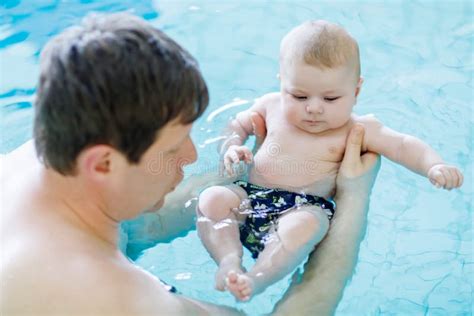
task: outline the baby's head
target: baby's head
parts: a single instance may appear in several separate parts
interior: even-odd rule
[[[288,119],[302,129],[315,133],[340,127],[346,123],[349,119],[362,83],[360,76],[360,64],[358,44],[342,27],[326,21],[318,20],[303,23],[288,33],[281,42],[280,51],[280,67],[281,89],[283,103]]]
[[[292,30],[283,38],[280,48],[280,67],[289,67],[296,62],[301,62],[322,69],[331,69],[343,66],[349,67],[353,71],[356,84],[360,76],[360,67],[359,50],[357,42],[339,25],[322,20],[304,22]]]

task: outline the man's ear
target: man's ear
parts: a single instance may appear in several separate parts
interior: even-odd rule
[[[357,84],[355,93],[355,97],[357,98],[360,92],[362,84],[363,84],[364,80],[364,78],[362,77],[360,77]]]
[[[112,171],[115,166],[117,162],[117,157],[118,152],[110,146],[106,145],[94,145],[83,150],[80,154],[77,160],[77,169],[79,173],[87,177],[92,179],[99,180],[108,175]]]

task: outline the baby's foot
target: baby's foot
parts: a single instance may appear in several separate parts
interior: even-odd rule
[[[226,284],[226,279],[229,271],[236,271],[239,273],[243,273],[241,262],[241,258],[236,255],[229,255],[224,258],[221,261],[215,276],[215,288],[220,291],[224,291]]]
[[[237,300],[243,301],[247,301],[251,298],[254,286],[254,282],[252,278],[245,274],[234,271],[229,271],[226,280],[226,288],[235,296]]]

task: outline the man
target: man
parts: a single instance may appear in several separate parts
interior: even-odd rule
[[[29,142],[2,159],[1,270],[0,314],[30,315],[104,315],[149,315],[238,314],[234,310],[188,299],[168,292],[155,277],[132,264],[118,249],[118,226],[121,221],[133,218],[147,210],[159,209],[167,196],[183,179],[182,166],[196,161],[196,151],[189,134],[192,124],[204,111],[208,103],[208,92],[195,60],[174,41],[139,18],[123,14],[88,18],[82,26],[69,29],[48,43],[42,53],[40,77],[35,105],[34,140],[37,155]],[[331,246],[331,242],[341,243],[354,254],[343,264],[333,264],[322,273],[322,277],[339,276],[334,285],[324,284],[333,288],[327,307],[321,307],[321,313],[330,313],[342,293],[343,284],[351,274],[364,221],[371,186],[377,170],[374,156],[359,157],[362,131],[355,129],[347,141],[354,143],[347,150],[338,181],[340,223],[344,224],[344,213],[359,217],[360,226],[350,224],[345,233],[327,239],[328,249],[317,252],[321,259],[347,255]],[[314,303],[313,288],[320,281],[312,274],[325,260],[310,260],[307,279],[293,288],[277,308],[276,312],[296,311],[313,312],[305,307]],[[162,215],[169,220],[178,215],[168,212]],[[180,227],[166,227],[170,235]]]

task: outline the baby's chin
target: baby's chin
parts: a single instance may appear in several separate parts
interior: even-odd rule
[[[331,129],[325,122],[310,122],[304,121],[299,124],[298,128],[302,130],[312,134],[316,134],[323,133]]]

